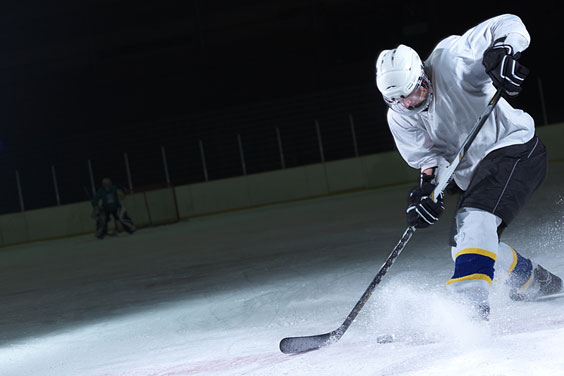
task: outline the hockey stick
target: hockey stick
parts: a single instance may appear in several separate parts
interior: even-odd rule
[[[283,353],[290,354],[301,353],[318,349],[332,344],[338,341],[348,329],[366,303],[370,298],[374,290],[388,271],[407,244],[416,230],[414,226],[409,226],[403,234],[400,240],[388,257],[370,284],[340,327],[331,332],[319,335],[283,338],[280,344],[280,349]],[[444,190],[452,178],[456,169],[480,130],[498,102],[501,97],[501,90],[499,88],[470,132],[469,135],[460,148],[456,157],[448,167],[442,172],[438,178],[437,185],[433,192],[433,199],[439,196]]]

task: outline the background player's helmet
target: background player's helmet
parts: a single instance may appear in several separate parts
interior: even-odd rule
[[[106,177],[102,181],[102,186],[107,190],[109,190],[112,185],[112,183],[111,179]]]
[[[422,61],[417,53],[410,47],[404,45],[400,45],[396,48],[391,50],[385,50],[380,53],[376,62],[376,76],[377,86],[383,96],[385,101],[391,109],[399,113],[410,114],[414,114],[427,109],[431,102],[432,96],[432,92],[431,83],[424,70]]]

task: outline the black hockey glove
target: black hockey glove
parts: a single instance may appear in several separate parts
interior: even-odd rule
[[[520,53],[513,54],[513,49],[510,45],[498,43],[487,49],[484,54],[482,62],[485,68],[486,72],[491,78],[495,87],[503,89],[506,94],[511,97],[517,96],[522,90],[521,86],[529,72],[529,70],[517,61],[520,57]]]
[[[412,189],[408,198],[407,219],[408,225],[417,228],[426,228],[437,221],[445,208],[442,194],[438,197],[436,202],[433,201],[430,196],[435,188],[436,185],[433,182],[435,178],[434,174],[432,175],[427,175],[422,173],[420,185]]]

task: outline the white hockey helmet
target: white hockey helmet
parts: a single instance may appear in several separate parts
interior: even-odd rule
[[[377,86],[383,96],[385,101],[391,109],[399,113],[410,114],[414,114],[427,109],[430,104],[432,97],[432,92],[431,83],[424,70],[423,64],[419,56],[412,48],[400,44],[397,48],[389,50],[384,50],[379,55],[376,62],[376,76]]]

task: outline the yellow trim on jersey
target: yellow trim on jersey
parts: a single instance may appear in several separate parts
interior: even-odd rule
[[[477,248],[465,248],[457,253],[455,257],[456,258],[460,256],[460,255],[469,254],[476,254],[485,256],[490,258],[496,261],[497,257],[495,253],[483,249]]]
[[[516,251],[510,246],[511,249],[513,253],[513,259],[512,263],[509,268],[507,272],[507,274],[508,274],[512,273],[517,263],[518,259],[518,257]]]
[[[487,275],[479,273],[475,273],[470,275],[453,279],[451,279],[447,282],[447,286],[453,283],[462,281],[467,280],[484,280],[490,284],[491,286],[492,280],[488,275]]]

